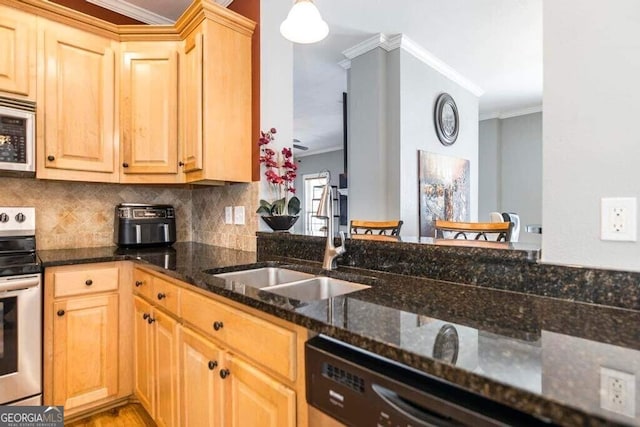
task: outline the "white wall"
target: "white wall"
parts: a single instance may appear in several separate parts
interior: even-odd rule
[[[261,0],[261,15],[260,19],[261,43],[261,130],[267,130],[273,127],[277,128],[277,135],[271,146],[275,149],[280,149],[285,146],[291,146],[293,137],[293,44],[280,35],[279,28],[281,23],[286,17],[293,3],[287,0]],[[264,174],[264,167],[261,171],[260,192],[260,199],[272,200]],[[263,221],[259,221],[259,229],[266,232],[271,230]],[[258,137],[256,134],[255,139],[257,144]]]
[[[605,197],[640,197],[640,133],[637,128],[640,114],[640,0],[614,0],[606,2],[595,0],[545,0],[543,4],[544,40],[544,108],[543,143],[543,218],[542,261],[551,263],[572,264],[640,271],[640,242],[613,242],[600,240],[600,198]]]

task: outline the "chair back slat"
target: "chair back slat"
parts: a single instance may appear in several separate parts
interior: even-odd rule
[[[377,221],[355,220],[350,221],[350,234],[372,234],[375,232],[380,235],[385,235],[398,236],[402,225],[403,221],[399,220],[389,221]]]
[[[496,240],[499,241],[509,242],[511,237],[513,226],[513,222],[459,222],[440,220],[436,220],[434,225],[435,227],[435,238],[448,238],[444,232],[451,232],[453,239],[463,238],[468,239],[472,234],[475,241],[480,239],[489,240],[487,234],[496,235]]]

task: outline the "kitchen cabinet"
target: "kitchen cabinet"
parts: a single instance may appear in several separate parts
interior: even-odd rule
[[[0,5],[0,52],[2,56],[0,63],[0,93],[5,96],[22,98],[35,101],[36,77],[36,17],[26,13],[4,6]]]
[[[48,268],[45,272],[44,325],[44,405],[63,405],[67,416],[89,410],[95,407],[122,399],[131,394],[131,374],[129,342],[131,336],[128,332],[131,306],[129,297],[122,296],[119,284],[122,277],[126,277],[125,269],[119,263],[102,263]]]
[[[136,385],[136,395],[159,425],[171,425],[164,421],[172,419],[175,405],[178,401],[180,424],[186,426],[257,425],[299,426],[306,425],[306,404],[304,398],[303,344],[306,337],[306,330],[273,323],[238,308],[185,288],[186,284],[136,266],[133,274],[136,296]],[[155,325],[156,338],[148,339],[145,322]],[[163,373],[147,378],[147,372],[163,368]],[[155,380],[156,404],[146,391],[153,389]],[[151,290],[143,300],[142,292],[145,287]],[[174,396],[175,380],[178,384],[179,396]],[[148,359],[151,353],[157,354],[153,363]],[[176,361],[173,351],[176,347],[178,356]],[[165,414],[160,413],[162,407],[167,409]],[[159,294],[165,294],[161,300],[157,298]],[[179,301],[178,307],[170,301]]]
[[[151,417],[155,418],[155,369],[154,354],[155,343],[153,333],[153,328],[149,326],[148,320],[152,313],[151,305],[140,298],[134,296],[134,318],[133,322],[134,332],[134,384],[133,389],[134,393],[142,405]]]
[[[38,91],[37,112],[37,161],[36,174],[37,178],[105,182],[118,182],[118,149],[115,118],[116,107],[115,103],[116,87],[115,60],[119,47],[116,41],[65,25],[41,19],[39,20],[38,43],[41,54],[39,78],[42,89]]]
[[[182,176],[178,171],[178,69],[179,59],[177,42],[164,41],[152,42],[126,42],[121,44],[121,80],[120,113],[121,172],[120,183],[180,183]]]
[[[182,109],[182,166],[186,182],[213,183],[226,181],[235,182],[251,182],[252,137],[251,130],[251,38],[255,24],[249,20],[216,5],[208,11],[207,18],[185,36],[184,45],[185,58],[181,75]]]

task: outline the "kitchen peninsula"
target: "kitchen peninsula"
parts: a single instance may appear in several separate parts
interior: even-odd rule
[[[258,253],[245,252],[192,243],[176,243],[168,265],[162,257],[134,251],[124,252],[111,248],[40,251],[45,270],[67,265],[114,261],[135,261],[139,267],[180,283],[183,289],[233,304],[235,308],[250,310],[304,329],[311,336],[320,333],[401,363],[513,408],[560,425],[634,425],[639,419],[625,417],[599,408],[600,366],[621,369],[640,360],[639,313],[636,298],[625,298],[621,286],[624,282],[637,284],[637,274],[543,266],[531,261],[528,251],[483,249],[464,247],[444,247],[422,244],[423,250],[418,255],[414,244],[347,240],[347,253],[335,272],[322,272],[318,260],[322,255],[322,239],[281,233],[258,233]],[[328,300],[298,301],[248,287],[231,285],[211,274],[276,265],[315,274],[324,274],[369,285],[368,289]],[[455,328],[458,337],[456,361],[444,360],[433,351],[437,334],[445,324]],[[482,280],[472,280],[470,265],[475,267],[477,278],[509,274],[511,279],[492,287]],[[609,291],[588,293],[580,288],[584,279],[590,283],[599,280]],[[459,279],[435,280],[419,268],[432,268],[435,275],[461,271]],[[505,269],[491,273],[485,267],[500,258]],[[527,276],[531,286],[518,292],[508,288],[506,283],[525,284]],[[300,417],[304,391],[295,389]],[[561,289],[553,298],[537,295],[557,288]],[[411,253],[423,258],[423,262],[413,262]],[[565,286],[554,286],[549,280],[557,280]]]

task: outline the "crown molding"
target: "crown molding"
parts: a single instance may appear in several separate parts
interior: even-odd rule
[[[123,0],[85,0],[88,2],[137,20],[146,24],[159,25],[169,25],[174,23],[174,21],[168,18],[152,12]]]
[[[398,48],[402,49],[441,74],[468,90],[477,97],[483,96],[484,90],[467,78],[445,63],[433,54],[403,34],[398,34],[391,36],[381,33],[379,33],[348,49],[342,52],[346,59],[339,62],[339,65],[346,69],[351,68],[351,60],[354,58],[379,47],[387,51],[390,51]]]
[[[137,20],[144,23],[154,25],[169,25],[174,24],[174,20],[168,18],[145,9],[123,0],[85,0],[88,2]],[[232,0],[215,0],[216,3],[226,8],[234,1]]]
[[[479,121],[494,119],[505,119],[520,116],[536,113],[543,112],[542,105],[535,106],[519,109],[500,112],[501,111],[496,112],[484,113],[479,115]]]
[[[297,158],[301,158],[309,156],[318,154],[322,154],[335,151],[343,150],[345,148],[341,145],[337,145],[339,146],[335,146],[323,148],[315,150],[310,150],[298,153],[294,153],[294,157]]]

